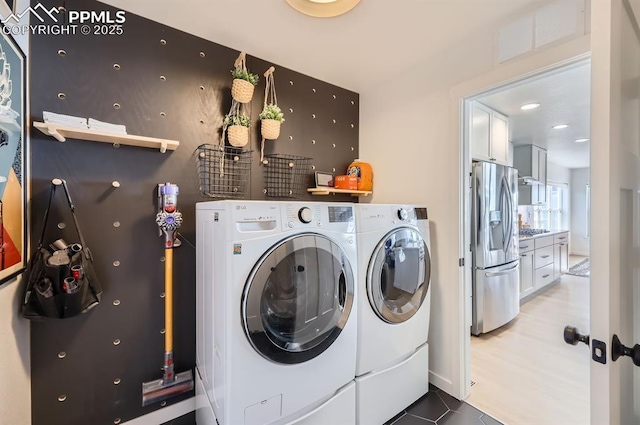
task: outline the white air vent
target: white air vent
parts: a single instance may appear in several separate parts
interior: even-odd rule
[[[586,19],[589,15],[590,0],[556,0],[536,10],[519,17],[500,28],[497,35],[497,60],[499,64],[527,53],[542,49],[560,40],[585,34],[588,29]]]
[[[535,49],[539,49],[543,46],[566,37],[576,34],[578,29],[578,8],[575,0],[557,0],[538,10],[535,15]]]

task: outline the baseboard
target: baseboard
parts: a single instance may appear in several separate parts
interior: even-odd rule
[[[453,386],[452,381],[441,376],[429,370],[429,383],[435,386],[449,394],[453,394]]]
[[[122,425],[155,425],[162,424],[189,413],[196,409],[196,397],[192,397],[177,403],[166,407],[136,418],[126,422],[123,422]]]

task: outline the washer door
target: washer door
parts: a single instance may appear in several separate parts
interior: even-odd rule
[[[257,263],[248,278],[243,297],[242,312],[245,332],[251,344],[262,356],[279,363],[292,364],[304,362],[321,354],[334,342],[346,324],[352,307],[354,290],[354,278],[351,265],[342,249],[328,238],[317,234],[305,233],[283,240],[270,249]]]
[[[390,323],[401,323],[412,317],[422,305],[430,284],[430,258],[427,246],[419,232],[411,228],[398,228],[386,235],[376,247],[369,264],[367,276],[367,290],[370,303],[376,314],[384,321]]]

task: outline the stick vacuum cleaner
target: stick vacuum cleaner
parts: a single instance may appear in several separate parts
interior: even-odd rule
[[[158,211],[156,219],[160,232],[160,237],[164,236],[165,244],[165,348],[163,374],[163,378],[158,380],[143,383],[142,390],[142,405],[146,406],[192,390],[194,386],[193,376],[191,370],[176,374],[174,373],[173,348],[173,248],[180,246],[180,241],[176,237],[177,231],[182,222],[182,215],[177,210],[177,196],[179,192],[178,186],[170,183],[158,185]]]

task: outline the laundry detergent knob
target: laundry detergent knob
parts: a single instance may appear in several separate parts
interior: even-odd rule
[[[299,218],[301,222],[305,223],[309,223],[311,222],[313,218],[313,214],[310,208],[306,207],[304,207],[299,210],[298,215]]]
[[[403,221],[407,219],[408,218],[408,214],[406,210],[404,208],[400,208],[397,213],[399,219]]]

